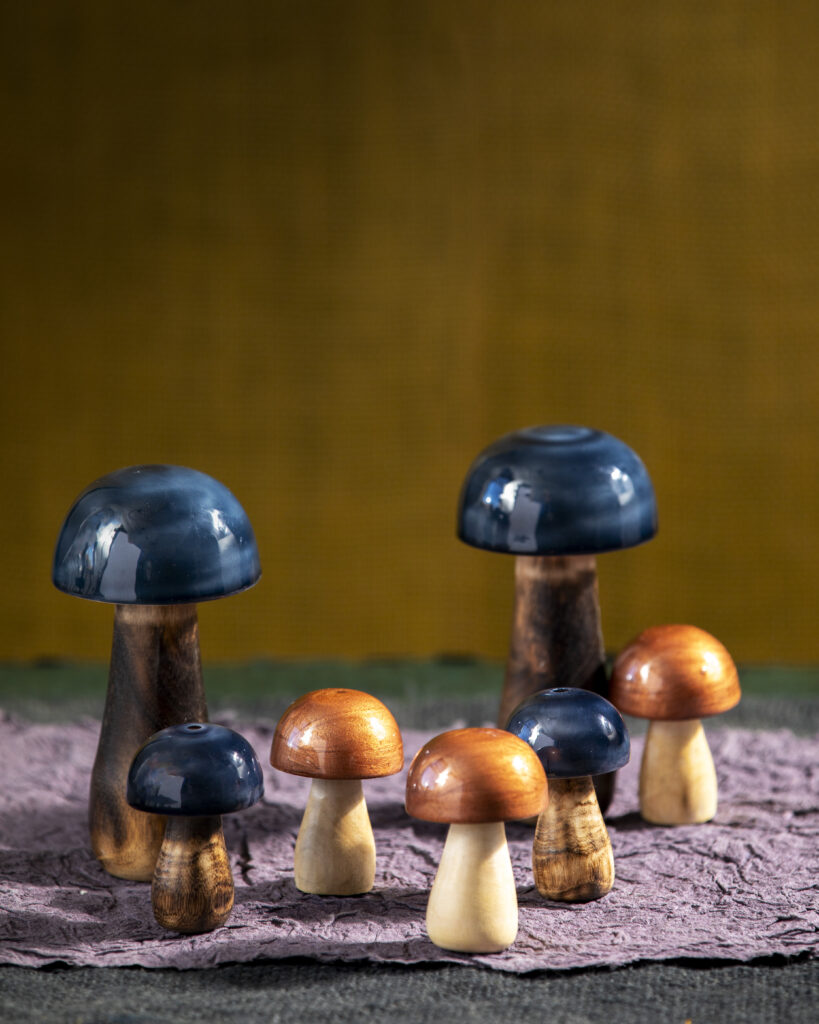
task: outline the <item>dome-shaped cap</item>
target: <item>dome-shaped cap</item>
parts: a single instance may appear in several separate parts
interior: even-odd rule
[[[615,660],[610,685],[610,698],[623,713],[653,720],[681,720],[705,717],[727,711],[738,703],[741,695],[737,670],[729,653],[719,641],[704,630],[688,625],[663,625],[648,628],[624,648]]]
[[[57,589],[88,599],[121,604],[164,604],[195,603],[235,593],[256,584],[261,572],[255,536],[244,509],[228,489],[208,475],[186,467],[167,465],[148,465],[123,468],[94,481],[77,497],[62,526],[55,551],[52,578]]]
[[[549,778],[576,778],[613,772],[627,763],[630,755],[630,739],[622,717],[610,702],[593,692],[576,688],[558,687],[540,691],[526,698],[513,712],[507,725],[509,731],[527,743],[537,754]]]
[[[548,788],[542,765],[530,747],[506,731],[492,728],[467,728],[448,731],[435,737],[423,746],[414,757],[408,773],[406,789],[406,810],[411,816],[424,820],[449,824],[474,824],[522,819],[537,816],[548,803]]]
[[[364,779],[392,775],[402,770],[404,762],[402,737],[394,717],[383,703],[367,693],[350,689],[328,688],[310,692],[297,699],[283,714],[277,725],[272,744],[270,762],[277,769],[294,775],[325,779]]]
[[[657,509],[652,483],[641,460],[626,444],[608,433],[578,426],[537,426],[503,436],[482,452],[469,468],[460,495],[457,530],[460,540],[478,548],[514,554],[547,555],[593,554],[637,545],[653,537],[657,529]]]
[[[247,740],[233,730],[209,723],[186,723],[164,729],[150,737],[137,753],[130,768],[127,783],[127,801],[134,808],[147,812],[184,816],[220,815],[240,810],[257,802],[263,794],[263,776],[256,754]]]

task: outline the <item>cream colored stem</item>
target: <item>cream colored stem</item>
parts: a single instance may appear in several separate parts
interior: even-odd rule
[[[679,721],[651,721],[647,732],[640,773],[640,805],[642,818],[652,823],[667,825],[702,823],[714,818],[717,807],[717,780],[711,752],[700,719]]]
[[[591,777],[572,779],[549,779],[549,804],[539,817],[534,839],[532,859],[534,879],[539,892],[548,899],[569,902],[586,902],[600,898],[610,892],[614,879],[614,861],[609,837],[602,817]]]
[[[303,892],[322,895],[352,895],[366,893],[372,889],[375,872],[375,843],[360,780],[334,780],[314,779],[296,843],[294,863],[295,885]]]
[[[426,915],[427,932],[431,941],[441,948],[468,953],[489,953],[502,951],[514,942],[518,927],[518,908],[514,878],[506,840],[505,828],[503,822],[480,824],[454,824],[450,826],[438,871],[431,890]]]

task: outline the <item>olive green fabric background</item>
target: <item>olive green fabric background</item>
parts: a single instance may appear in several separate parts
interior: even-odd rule
[[[459,485],[472,456],[499,434],[532,423],[565,422],[595,425],[621,436],[643,456],[656,484],[662,530],[651,544],[600,558],[603,625],[611,649],[651,622],[692,621],[719,635],[740,661],[819,660],[813,593],[819,570],[819,5],[719,0],[543,3],[238,0],[4,4],[0,29],[3,231],[0,276],[3,588],[0,592],[0,658],[107,656],[111,610],[53,592],[48,575],[56,532],[69,503],[88,481],[118,466],[153,461],[190,464],[223,480],[243,502],[257,531],[265,574],[254,591],[201,608],[204,657],[422,655],[448,650],[503,656],[511,607],[512,561],[459,545],[453,533]]]

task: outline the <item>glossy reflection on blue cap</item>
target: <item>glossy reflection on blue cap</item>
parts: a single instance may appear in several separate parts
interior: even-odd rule
[[[55,551],[52,578],[57,589],[88,599],[121,604],[162,604],[195,603],[232,594],[252,586],[260,578],[261,570],[255,536],[244,509],[228,489],[208,475],[186,467],[167,465],[145,465],[125,468],[106,475],[89,485],[74,502],[62,527]]]
[[[505,435],[482,452],[469,468],[460,496],[457,531],[460,539],[474,547],[513,554],[548,555],[591,554],[634,546],[651,538],[657,531],[657,509],[652,483],[641,460],[625,443],[605,432],[577,426],[538,426]]]
[[[148,812],[183,816],[220,815],[244,809],[258,801],[263,793],[263,779],[261,767],[252,747],[244,737],[232,730],[209,723],[187,723],[166,728],[150,737],[137,753],[130,768],[127,783],[127,801],[135,809]]]
[[[537,692],[524,700],[513,712],[506,727],[510,732],[527,742],[537,753],[549,778],[576,778],[613,772],[627,763],[630,755],[630,741],[624,721],[614,706],[602,697],[590,691],[574,688],[558,687]]]

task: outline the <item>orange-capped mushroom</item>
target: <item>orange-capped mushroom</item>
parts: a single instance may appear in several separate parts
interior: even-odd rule
[[[700,718],[725,712],[739,703],[741,694],[736,666],[726,648],[706,631],[692,625],[663,625],[647,628],[621,651],[614,664],[610,685],[610,699],[621,712],[649,720],[640,774],[640,808],[643,818],[651,823],[671,825],[701,823],[714,817],[717,807],[717,779],[710,750]]]
[[[515,883],[507,845],[504,822],[537,816],[548,801],[547,779],[539,758],[528,744],[503,730],[488,728],[469,728],[449,731],[432,739],[416,754],[408,772],[405,804],[410,815],[425,820],[449,824],[447,839],[428,902],[426,924],[430,940],[442,948],[464,952],[499,952],[514,942],[519,924]]]
[[[358,690],[332,688],[309,692],[298,699],[282,715],[273,738],[270,762],[278,770],[312,779],[310,793],[296,843],[294,855],[294,881],[302,892],[323,895],[352,895],[368,892],[373,887],[375,871],[375,843],[360,780],[397,774],[404,766],[402,737],[392,714],[380,700]]]

